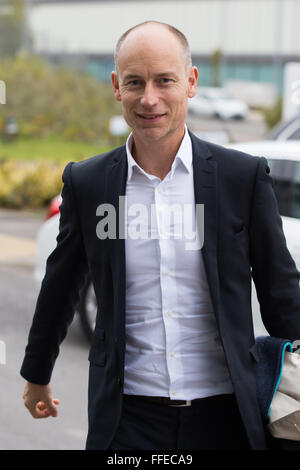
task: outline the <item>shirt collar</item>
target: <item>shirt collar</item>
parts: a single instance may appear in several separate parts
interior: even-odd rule
[[[192,169],[192,146],[191,139],[188,132],[186,125],[185,126],[185,132],[184,136],[174,160],[171,169],[171,178],[179,163],[181,162],[189,174]],[[127,139],[126,144],[126,149],[128,166],[128,170],[127,181],[131,180],[133,173],[133,168],[135,167],[142,173],[148,177],[155,178],[155,176],[147,173],[139,166],[133,157],[131,151],[132,151],[133,137],[131,132]]]

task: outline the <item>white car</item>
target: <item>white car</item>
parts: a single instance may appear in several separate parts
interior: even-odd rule
[[[59,220],[60,216],[59,207],[62,201],[60,194],[51,201],[45,221],[40,228],[37,234],[37,247],[36,260],[34,272],[34,278],[38,285],[41,283],[45,274],[47,258],[56,246],[56,238],[59,232]],[[77,313],[80,318],[82,329],[90,342],[92,335],[95,326],[97,306],[96,305],[96,297],[89,276],[81,292],[80,300],[77,306]]]
[[[296,263],[298,270],[300,270],[300,142],[294,141],[283,142],[277,141],[254,141],[227,145],[225,146],[258,156],[266,156],[271,170],[271,174],[274,181],[274,188],[277,198],[288,247]],[[46,220],[39,230],[37,238],[37,256],[35,272],[35,277],[38,283],[43,279],[47,258],[55,247],[59,228],[59,206],[61,199],[59,196],[53,200]],[[77,311],[80,316],[83,329],[90,340],[94,328],[97,308],[94,290],[89,279],[83,289]],[[255,288],[253,283],[252,305],[256,337],[267,333],[262,323]]]
[[[225,89],[214,87],[200,87],[198,90],[197,95],[189,100],[188,108],[189,114],[201,117],[216,117],[224,120],[235,119],[243,119],[246,117],[248,110],[248,105],[242,100],[234,98],[227,93]]]

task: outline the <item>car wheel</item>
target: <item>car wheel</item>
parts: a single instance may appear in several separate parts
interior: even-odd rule
[[[89,341],[91,341],[93,333],[95,326],[97,311],[97,303],[93,285],[89,279],[82,290],[80,300],[77,309],[80,317],[81,325],[85,335]]]

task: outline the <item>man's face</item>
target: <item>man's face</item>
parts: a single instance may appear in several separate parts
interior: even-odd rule
[[[140,139],[144,142],[153,142],[175,137],[182,138],[187,109],[188,98],[195,95],[198,75],[197,69],[193,67],[187,69],[186,60],[182,46],[174,35],[163,27],[148,27],[140,28],[130,33],[121,47],[118,59],[118,73],[112,72],[112,80],[116,99],[122,102],[124,118],[132,129],[135,139]]]

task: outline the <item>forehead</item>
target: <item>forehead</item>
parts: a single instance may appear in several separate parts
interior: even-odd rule
[[[171,32],[164,27],[150,27],[138,28],[130,33],[125,39],[120,48],[118,54],[118,65],[120,72],[129,69],[127,68],[150,67],[160,68],[163,64],[168,68],[172,65],[177,68],[182,66],[184,69],[185,63],[185,54],[184,49],[178,38]]]

